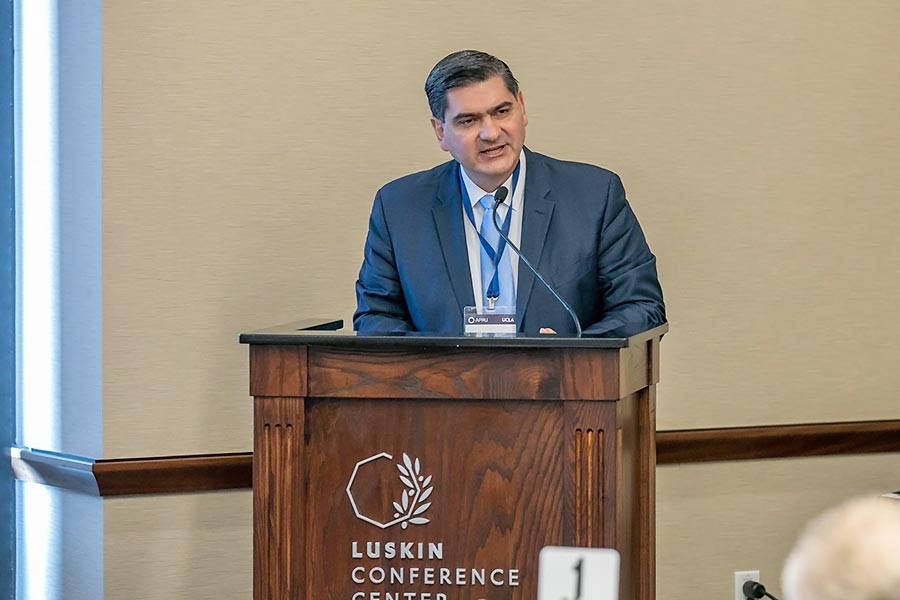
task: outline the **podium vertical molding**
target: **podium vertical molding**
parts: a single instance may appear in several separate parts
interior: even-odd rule
[[[655,566],[656,520],[656,488],[655,484],[656,464],[656,384],[659,380],[659,360],[660,338],[654,338],[646,341],[647,353],[646,363],[648,386],[641,390],[638,412],[639,457],[638,528],[640,555],[638,561],[640,571],[638,579],[638,591],[641,598],[655,598],[656,577]]]
[[[634,379],[643,379],[642,385],[628,387],[629,395],[618,402],[618,422],[617,441],[619,456],[616,464],[624,470],[616,478],[619,487],[617,499],[620,505],[617,511],[622,527],[618,533],[630,539],[633,553],[627,561],[623,559],[623,575],[628,571],[631,587],[626,596],[649,600],[655,599],[655,543],[656,405],[656,393],[655,386],[659,379],[659,337],[634,346],[633,355],[641,355],[644,371],[640,376],[632,369]],[[627,519],[621,520],[624,515],[630,515]],[[624,585],[621,591],[626,592]]]
[[[574,545],[582,547],[601,547],[603,538],[603,513],[604,505],[603,488],[605,479],[604,466],[604,433],[603,429],[579,428],[574,431],[575,515]]]
[[[304,464],[304,447],[307,383],[307,346],[253,346],[250,352],[250,392],[254,399],[253,507],[255,522],[265,524],[254,528],[253,545],[254,575],[253,580],[254,598],[298,598],[308,596],[305,589],[305,526],[308,517],[305,513],[307,491]]]
[[[265,526],[254,530],[254,598],[286,598],[301,597],[297,586],[304,581],[305,500],[307,493],[303,474],[305,402],[302,398],[285,398],[265,397],[255,399],[255,430],[253,477],[253,506],[255,515],[266,515]]]
[[[640,567],[639,584],[639,598],[655,598],[655,551],[656,511],[655,507],[656,493],[655,479],[656,463],[656,448],[655,439],[656,413],[655,409],[656,395],[655,385],[651,385],[640,393],[641,399],[639,403],[639,434],[641,438],[639,464],[638,520],[637,518],[640,554],[638,561]]]

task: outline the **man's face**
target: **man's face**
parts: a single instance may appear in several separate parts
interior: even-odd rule
[[[485,191],[492,191],[502,185],[515,169],[524,142],[526,126],[528,122],[521,90],[517,96],[509,92],[501,76],[494,76],[485,81],[468,86],[451,88],[446,95],[447,104],[443,122],[435,118],[430,119],[442,149],[449,152],[465,169],[470,178]]]

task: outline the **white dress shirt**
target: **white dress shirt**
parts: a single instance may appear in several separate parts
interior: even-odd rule
[[[478,233],[481,227],[484,214],[480,201],[484,195],[493,193],[482,189],[470,179],[464,168],[461,168],[462,179],[469,197],[462,200],[469,201],[472,206],[475,223],[474,228],[466,213],[465,208],[461,206],[466,237],[467,248],[474,298],[478,308],[483,308],[483,295],[481,277],[481,248]],[[512,189],[512,174],[503,185],[512,191],[512,197],[498,207],[497,216],[501,223],[506,219],[508,210],[513,209],[508,237],[517,247],[521,247],[521,239],[526,168],[525,150],[521,150],[519,162],[520,166],[516,190]],[[513,282],[517,290],[518,276],[518,255],[507,246],[501,259],[511,261]]]

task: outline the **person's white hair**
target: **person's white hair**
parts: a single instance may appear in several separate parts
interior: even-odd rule
[[[900,501],[885,498],[868,497],[854,499],[826,512],[810,522],[796,543],[785,564],[782,575],[783,600],[900,600]]]

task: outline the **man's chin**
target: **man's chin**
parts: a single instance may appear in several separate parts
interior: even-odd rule
[[[504,156],[502,160],[498,160],[482,161],[479,165],[481,172],[492,177],[504,176],[508,177],[512,172],[514,170],[516,162],[512,156]]]

